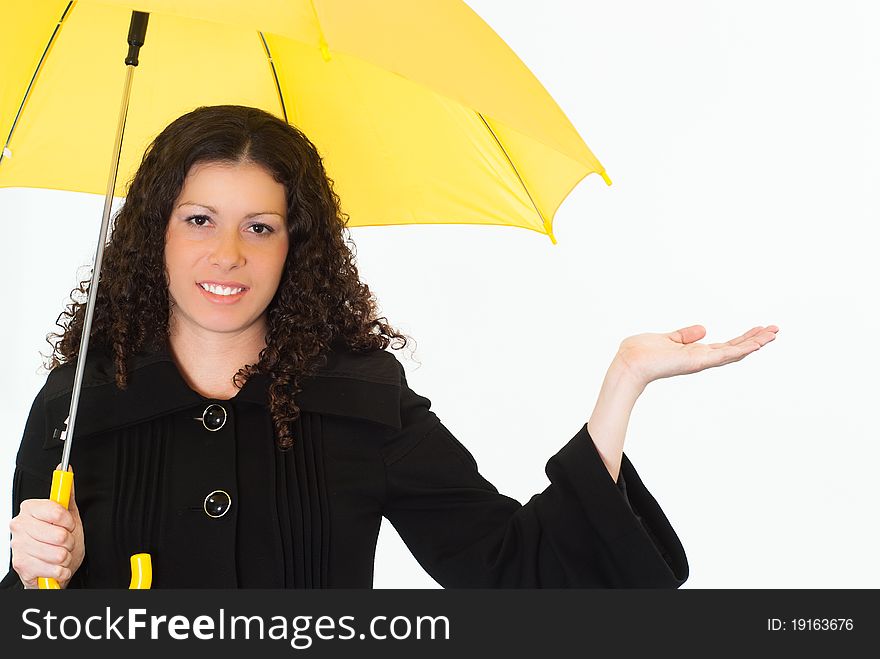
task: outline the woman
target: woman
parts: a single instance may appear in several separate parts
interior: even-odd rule
[[[687,560],[674,530],[622,451],[628,417],[635,401],[649,381],[736,361],[774,339],[777,327],[758,327],[725,344],[698,345],[705,332],[699,325],[668,334],[641,334],[622,341],[589,422],[546,464],[551,486],[524,505],[501,494],[479,474],[474,459],[430,409],[430,401],[408,388],[403,367],[387,349],[394,338],[406,346],[406,337],[375,316],[375,300],[360,279],[343,237],[346,222],[315,147],[296,129],[260,110],[237,106],[202,107],[175,120],[154,140],[133,180],[105,252],[71,462],[79,465],[68,511],[45,497],[63,444],[56,436],[68,409],[85,305],[77,301],[87,287],[84,281],[60,321],[48,380],[34,402],[16,460],[10,570],[2,586],[35,588],[38,576],[54,577],[62,587],[126,587],[130,554],[147,551],[153,557],[153,587],[371,587],[375,546],[382,515],[390,520],[424,568],[444,587],[679,587],[688,576]]]

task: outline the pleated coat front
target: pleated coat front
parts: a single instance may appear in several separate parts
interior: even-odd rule
[[[95,348],[89,355],[71,455],[77,504],[83,521],[87,557],[67,587],[127,588],[130,578],[129,556],[143,551],[152,554],[154,588],[372,588],[376,544],[382,516],[392,523],[425,571],[446,588],[678,587],[688,578],[687,558],[677,535],[625,454],[617,484],[609,475],[584,424],[545,465],[550,485],[523,504],[501,493],[479,473],[475,459],[431,410],[431,401],[408,388],[403,366],[391,352],[354,353],[340,348],[329,352],[326,366],[304,380],[296,399],[302,414],[293,426],[295,444],[288,452],[277,449],[268,403],[268,375],[252,376],[231,400],[206,399],[188,387],[167,350],[141,353],[131,360],[128,387],[122,391],[115,386],[112,361]],[[53,470],[61,459],[62,441],[52,437],[67,417],[75,364],[54,369],[34,401],[17,456],[12,487],[14,517],[23,499],[47,498]],[[210,430],[201,419],[209,405],[222,406],[222,427]],[[0,587],[22,587],[11,566]]]

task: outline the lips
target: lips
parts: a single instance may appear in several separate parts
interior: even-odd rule
[[[240,282],[224,281],[203,281],[195,283],[197,287],[206,298],[212,302],[220,304],[229,304],[237,302],[248,292],[249,288]]]

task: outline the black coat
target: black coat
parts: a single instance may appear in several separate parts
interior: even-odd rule
[[[388,351],[360,354],[336,350],[316,375],[305,379],[296,399],[302,411],[294,426],[295,447],[285,453],[276,448],[267,401],[268,377],[252,376],[232,400],[209,400],[189,389],[167,351],[143,353],[132,361],[127,390],[114,386],[112,362],[93,348],[89,355],[71,453],[77,502],[83,522],[87,556],[68,587],[129,587],[131,553],[150,552],[153,563],[153,588],[201,587],[372,588],[374,554],[382,516],[390,521],[426,572],[446,588],[679,587],[688,577],[688,563],[678,536],[624,454],[619,482],[615,485],[584,426],[546,463],[550,485],[523,505],[501,493],[480,475],[474,458],[430,409],[431,401],[408,388],[402,364]],[[53,370],[33,403],[16,461],[13,488],[13,516],[26,498],[47,498],[53,469],[61,460],[62,442],[52,436],[67,416],[74,370],[72,364]],[[223,406],[227,420],[218,430],[209,430],[200,418],[211,403]],[[22,587],[11,567],[1,586]],[[219,425],[224,411],[214,407],[206,422]]]

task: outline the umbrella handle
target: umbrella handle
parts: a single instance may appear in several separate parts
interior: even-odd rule
[[[139,553],[131,556],[130,559],[132,576],[129,589],[150,589],[152,581],[152,570],[151,557],[149,553]]]
[[[68,509],[71,490],[73,482],[73,473],[69,471],[54,470],[53,475],[49,499],[63,505],[64,509]],[[38,589],[61,589],[58,583],[54,578],[46,577],[42,577],[38,578]]]
[[[152,570],[151,557],[149,553],[139,553],[131,556],[130,560],[132,576],[129,589],[150,589],[152,581]],[[69,471],[54,470],[49,500],[55,501],[68,510],[73,480],[73,473]],[[49,577],[38,577],[38,589],[61,589],[56,579]]]

